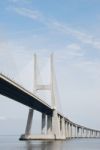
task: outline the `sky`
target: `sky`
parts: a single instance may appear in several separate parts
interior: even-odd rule
[[[34,73],[33,71],[34,53],[38,54],[37,55],[39,67],[39,72],[41,72],[41,78],[40,82],[49,83],[50,72],[49,67],[49,57],[52,52],[54,55],[54,62],[57,85],[57,91],[58,109],[67,117],[74,122],[91,128],[100,129],[100,121],[99,117],[100,111],[100,91],[99,93],[100,85],[100,18],[100,0],[50,0],[52,1],[47,0],[5,0],[0,2],[0,72],[1,72],[17,82],[30,91],[33,92],[33,88],[34,84],[33,79]],[[27,118],[28,107],[22,105],[14,101],[4,97],[0,95],[0,134],[20,134],[24,130]],[[34,112],[33,127],[36,120],[40,125],[41,114]],[[45,91],[46,95],[42,94],[42,98],[44,96],[45,101],[50,104],[50,100],[46,94],[49,95]]]

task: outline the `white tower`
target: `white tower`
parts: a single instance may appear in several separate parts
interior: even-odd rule
[[[38,80],[37,63],[37,57],[35,53],[34,56],[34,77],[33,75],[34,79],[34,94],[37,92],[35,91],[46,90],[50,91],[51,95],[51,107],[53,111],[53,114],[51,118],[51,116],[47,116],[47,125],[46,122],[46,114],[42,113],[42,120],[41,133],[45,135],[46,133],[46,126],[47,128],[47,134],[49,135],[53,135],[51,136],[55,139],[60,139],[60,124],[59,117],[57,113],[57,106],[55,90],[55,82],[54,67],[53,62],[54,64],[53,54],[50,55],[50,83],[48,84],[38,84]],[[23,139],[30,139],[31,135],[31,129],[32,125],[33,115],[34,110],[33,109],[29,109],[29,112],[27,122],[25,133],[25,134],[20,137]]]

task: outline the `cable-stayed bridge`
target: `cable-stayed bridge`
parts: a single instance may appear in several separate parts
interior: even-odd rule
[[[77,124],[73,122],[66,117],[57,110],[57,100],[55,94],[55,79],[54,70],[53,59],[53,55],[51,55],[50,60],[50,65],[51,75],[50,84],[46,85],[38,84],[37,81],[38,74],[37,71],[37,58],[35,54],[34,56],[34,81],[35,91],[34,93],[32,93],[27,90],[17,83],[6,76],[4,74],[0,73],[0,94],[14,100],[27,106],[30,107],[28,116],[27,123],[25,131],[25,134],[21,135],[20,139],[23,140],[50,139],[56,139],[62,140],[70,138],[100,138],[100,130],[97,130],[85,127],[85,126]],[[41,122],[41,135],[32,135],[31,131],[33,115],[34,115],[34,110],[41,112],[42,121]],[[49,90],[51,93],[51,100],[52,106],[50,106],[42,99],[37,96],[36,95],[35,93],[37,90]]]

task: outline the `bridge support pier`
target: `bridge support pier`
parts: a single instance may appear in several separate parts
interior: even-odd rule
[[[69,124],[70,123],[66,122],[66,138],[69,138]]]
[[[66,120],[65,125],[65,134],[67,140],[68,137],[68,122]]]
[[[45,136],[46,132],[46,114],[42,113],[42,118],[41,125],[42,123],[41,130],[41,134],[44,134]]]
[[[50,135],[52,134],[52,117],[51,116],[47,116],[47,134]]]
[[[62,138],[66,139],[64,138],[66,138],[65,131],[65,121],[63,117],[61,118],[62,126],[62,131],[61,135],[62,133]]]
[[[26,134],[21,135],[20,140],[25,140],[30,138],[31,134],[31,129],[32,125],[33,115],[34,110],[33,109],[29,109],[29,112],[27,122],[25,133]]]
[[[27,123],[25,134],[26,135],[30,135],[31,133],[32,122],[33,116],[33,109],[29,109],[29,111]]]
[[[77,138],[77,126],[75,126],[75,138]]]
[[[71,124],[69,122],[69,138],[70,140],[72,135],[71,130],[72,132],[71,128]]]
[[[83,136],[83,128],[81,128],[81,139]]]
[[[60,139],[60,124],[59,117],[56,110],[53,111],[52,124],[52,131],[55,139]]]

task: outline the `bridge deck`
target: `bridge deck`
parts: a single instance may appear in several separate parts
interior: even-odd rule
[[[52,116],[53,112],[53,109],[45,102],[35,95],[30,92],[24,88],[22,87],[18,84],[7,77],[0,73],[0,94],[7,97],[12,99],[27,106],[36,110],[42,113],[44,113],[48,115]],[[62,118],[63,116],[65,120],[66,121],[73,125],[73,126],[77,126],[79,128],[83,128],[88,130],[92,130],[97,132],[98,130],[91,129],[81,125],[79,125],[73,122],[67,118],[62,114],[58,112],[58,116],[59,114]]]
[[[52,112],[53,112],[50,106],[44,102],[36,96],[34,95],[30,92],[25,89],[13,81],[1,74],[0,75],[0,94],[1,94],[18,102],[30,107],[31,108],[32,108],[38,111],[46,114],[52,116]]]

